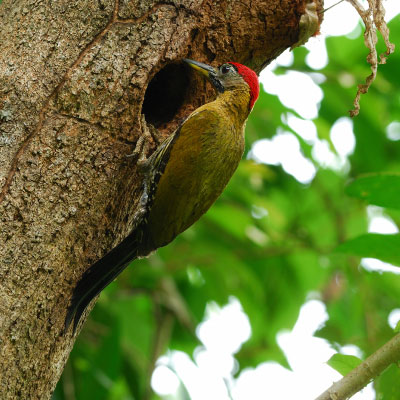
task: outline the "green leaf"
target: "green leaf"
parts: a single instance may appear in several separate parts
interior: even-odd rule
[[[393,364],[383,372],[381,376],[377,378],[374,384],[375,389],[377,394],[377,399],[390,400],[399,400],[399,390],[398,383],[400,380],[400,368],[394,364]]]
[[[387,235],[381,234],[372,233],[368,234],[365,234],[350,240],[340,245],[336,248],[336,252],[350,254],[362,257],[375,258],[380,260],[386,262],[400,266],[400,234],[395,234]]]
[[[392,174],[381,173],[379,174],[371,174],[359,178],[354,181],[347,187],[346,192],[347,194],[367,201],[368,203],[384,207],[400,209],[400,174]]]
[[[399,320],[396,325],[394,329],[394,332],[399,333],[400,331],[400,320]]]
[[[362,362],[362,360],[355,356],[336,353],[327,361],[328,365],[335,369],[337,371],[344,376],[354,369],[356,367]]]

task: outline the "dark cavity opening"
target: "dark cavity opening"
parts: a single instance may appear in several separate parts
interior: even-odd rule
[[[142,108],[142,113],[145,115],[146,121],[156,127],[156,128],[172,120],[179,109],[182,105],[189,87],[190,82],[187,68],[183,64],[169,64],[158,72],[149,83],[146,91]]]

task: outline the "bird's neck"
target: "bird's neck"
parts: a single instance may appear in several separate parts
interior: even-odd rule
[[[232,90],[227,90],[219,95],[215,101],[226,113],[230,114],[233,119],[240,125],[244,124],[250,112],[249,104],[250,102],[250,94],[249,90],[247,86],[241,86]]]

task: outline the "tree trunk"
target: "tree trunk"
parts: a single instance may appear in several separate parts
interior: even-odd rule
[[[258,71],[283,51],[298,41],[300,17],[305,13],[306,0],[199,1],[181,0],[159,1],[61,0],[57,1],[5,0],[0,5],[0,213],[0,363],[1,399],[49,399],[76,338],[62,334],[65,315],[73,287],[86,268],[117,244],[132,228],[132,217],[142,186],[133,158],[126,158],[146,127],[142,115],[165,135],[173,131],[184,116],[213,95],[213,90],[180,63],[180,58],[187,57],[216,65],[227,60],[242,62]]]

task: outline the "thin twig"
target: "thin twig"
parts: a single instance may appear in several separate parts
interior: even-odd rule
[[[341,0],[339,1],[338,2],[323,10],[322,13],[324,13],[329,10],[336,6],[346,0]]]

